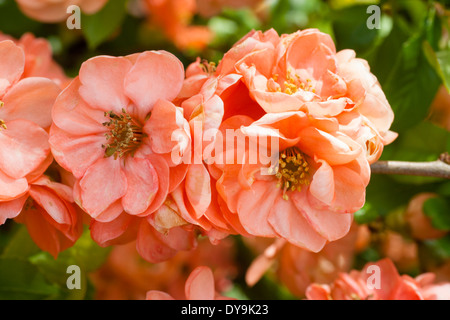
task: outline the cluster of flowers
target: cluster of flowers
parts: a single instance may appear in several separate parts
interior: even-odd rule
[[[89,222],[92,238],[102,247],[134,241],[141,256],[151,262],[165,261],[180,251],[195,248],[198,234],[207,236],[214,244],[231,234],[283,239],[293,245],[317,252],[327,243],[344,237],[350,230],[354,212],[364,205],[366,188],[370,177],[370,164],[378,159],[384,146],[397,137],[389,128],[393,120],[393,113],[375,77],[364,60],[357,58],[351,49],[337,52],[330,36],[312,28],[280,36],[272,29],[265,32],[255,31],[248,34],[227,52],[217,67],[199,59],[186,69],[174,55],[165,51],[149,51],[124,57],[98,56],[83,63],[78,76],[70,81],[61,76],[61,70],[53,63],[48,43],[28,35],[19,41],[12,39],[0,42],[1,67],[0,194],[0,222],[13,218],[26,224],[32,237],[41,248],[55,255],[75,242],[81,233],[83,220]],[[262,154],[271,154],[272,162],[253,156],[254,147]],[[54,178],[50,171],[58,171],[59,181]]]

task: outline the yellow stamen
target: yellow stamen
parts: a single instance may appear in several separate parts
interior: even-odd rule
[[[102,146],[105,150],[105,157],[114,156],[114,160],[129,154],[133,157],[135,152],[140,145],[143,139],[147,135],[142,131],[142,126],[127,113],[125,109],[122,109],[122,114],[118,115],[112,111],[105,112],[104,116],[110,119],[102,124],[109,129],[109,132],[105,134],[108,143]]]
[[[289,200],[288,196],[285,192],[290,191],[292,192],[301,190],[302,185],[307,185],[310,183],[309,176],[309,165],[303,153],[296,147],[291,147],[282,151],[279,155],[278,163],[273,168],[269,168],[269,172],[278,172],[274,175],[278,181],[276,186],[283,189],[283,200]]]

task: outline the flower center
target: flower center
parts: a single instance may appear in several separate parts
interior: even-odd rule
[[[291,70],[286,71],[286,78],[283,84],[279,84],[278,86],[269,88],[269,91],[273,91],[282,92],[290,95],[294,94],[300,90],[300,89],[304,91],[309,91],[315,93],[315,89],[311,86],[311,79],[306,79],[306,83],[301,80],[299,75],[298,75]],[[278,74],[273,74],[272,79],[277,83],[279,78]]]
[[[200,64],[201,69],[208,75],[213,75],[216,71],[216,64],[213,62],[208,62],[205,58]]]
[[[142,142],[143,138],[147,135],[143,133],[142,126],[137,122],[127,113],[125,109],[122,109],[122,113],[118,115],[114,111],[105,112],[105,116],[110,120],[102,124],[110,130],[105,135],[108,144],[102,145],[105,150],[105,157],[114,156],[115,159],[128,155],[134,156],[134,154]]]
[[[4,120],[0,119],[0,130],[4,129],[8,129],[7,128],[6,124]]]
[[[310,184],[309,177],[309,173],[310,167],[302,152],[296,147],[291,147],[282,151],[279,155],[279,160],[277,164],[274,168],[269,168],[269,173],[274,172],[278,181],[277,186],[283,190],[283,199],[288,200],[287,191],[300,191],[302,186]]]

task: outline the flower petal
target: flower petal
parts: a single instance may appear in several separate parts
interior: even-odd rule
[[[90,59],[83,63],[79,72],[79,78],[82,85],[79,89],[80,95],[87,103],[92,108],[108,112],[113,111],[118,114],[121,114],[123,108],[128,107],[129,100],[125,94],[124,89],[124,80],[126,75],[130,70],[132,66],[131,62],[127,59],[123,57],[98,56]]]
[[[295,206],[291,200],[285,200],[279,195],[276,200],[270,211],[270,214],[268,218],[269,223],[277,233],[288,241],[297,246],[316,252],[320,251],[326,243],[326,239],[319,235],[312,227],[302,214]]]
[[[139,55],[134,65],[128,74],[125,79],[125,91],[127,95],[137,106],[138,114],[139,118],[143,120],[152,109],[157,100],[161,99],[171,101],[175,98],[180,91],[183,84],[184,74],[184,68],[181,62],[173,55],[165,51],[148,51]]]
[[[0,110],[0,118],[6,121],[11,121],[16,119],[20,119],[32,121],[41,127],[46,128],[50,127],[52,120],[51,114],[54,103],[61,90],[56,83],[49,79],[38,77],[24,78],[16,84],[7,92],[3,98],[4,105]]]
[[[95,218],[111,205],[114,202],[126,194],[127,186],[127,182],[126,177],[121,168],[119,160],[114,160],[112,157],[100,159],[87,169],[83,177],[80,181],[81,199],[82,206],[91,217]]]
[[[214,276],[210,268],[204,266],[200,266],[193,270],[186,282],[185,287],[185,295],[188,300],[214,300],[215,294]]]
[[[46,131],[33,122],[26,120],[14,120],[6,123],[7,129],[0,131],[0,166],[5,173],[14,178],[20,178],[25,176],[29,173],[38,168],[41,163],[45,161],[50,152],[50,146],[48,142],[48,135]]]

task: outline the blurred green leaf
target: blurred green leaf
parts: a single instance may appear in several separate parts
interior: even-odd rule
[[[0,10],[1,32],[12,36],[18,38],[25,32],[33,32],[34,34],[38,33],[43,28],[43,24],[37,21],[31,19],[25,16],[20,10],[17,5],[16,1],[4,0],[0,2]]]
[[[59,293],[58,287],[48,282],[41,273],[40,274],[37,268],[27,261],[17,259],[0,257],[0,299],[6,299],[10,300],[15,299],[26,300],[47,299],[56,297]]]
[[[436,52],[436,56],[438,63],[439,67],[438,72],[442,78],[443,82],[447,89],[450,94],[450,47],[446,49],[441,51]]]
[[[110,248],[103,248],[99,246],[92,240],[88,229],[86,229],[76,243],[70,248],[60,253],[56,260],[48,252],[40,252],[29,258],[30,262],[37,267],[46,278],[59,286],[65,299],[84,299],[87,289],[87,274],[99,268],[105,261],[110,251]],[[66,282],[70,274],[67,274],[67,268],[71,265],[77,265],[81,271],[81,289],[68,290]]]
[[[395,118],[392,128],[395,131],[401,133],[415,125],[425,118],[428,113],[430,105],[434,98],[441,82],[437,74],[428,62],[422,49],[423,38],[420,36],[414,36],[404,44],[398,61],[383,88],[394,112]]]
[[[367,202],[366,202],[364,206],[354,214],[354,218],[357,224],[366,224],[371,222],[375,220],[379,217],[377,210],[373,207],[371,203]]]
[[[40,251],[39,247],[37,246],[31,238],[25,225],[17,225],[17,232],[13,233],[10,239],[4,249],[2,253],[1,257],[6,258],[10,258],[25,259],[30,256]]]
[[[108,1],[106,5],[98,12],[92,15],[82,14],[81,20],[82,30],[87,40],[90,49],[94,49],[96,48],[110,37],[120,26],[126,14],[126,0],[115,0],[113,1]]]
[[[446,230],[444,231],[450,230],[450,206],[448,202],[443,198],[431,198],[424,202],[423,208],[424,212],[431,220],[433,227],[440,230]]]
[[[369,16],[366,11],[367,9],[367,5],[360,5],[358,6],[352,6],[333,12],[333,29],[336,41],[337,41],[336,45],[338,50],[347,49],[353,49],[360,55],[369,49],[373,44],[377,38],[379,31],[378,29],[369,29],[367,26],[367,20]]]

